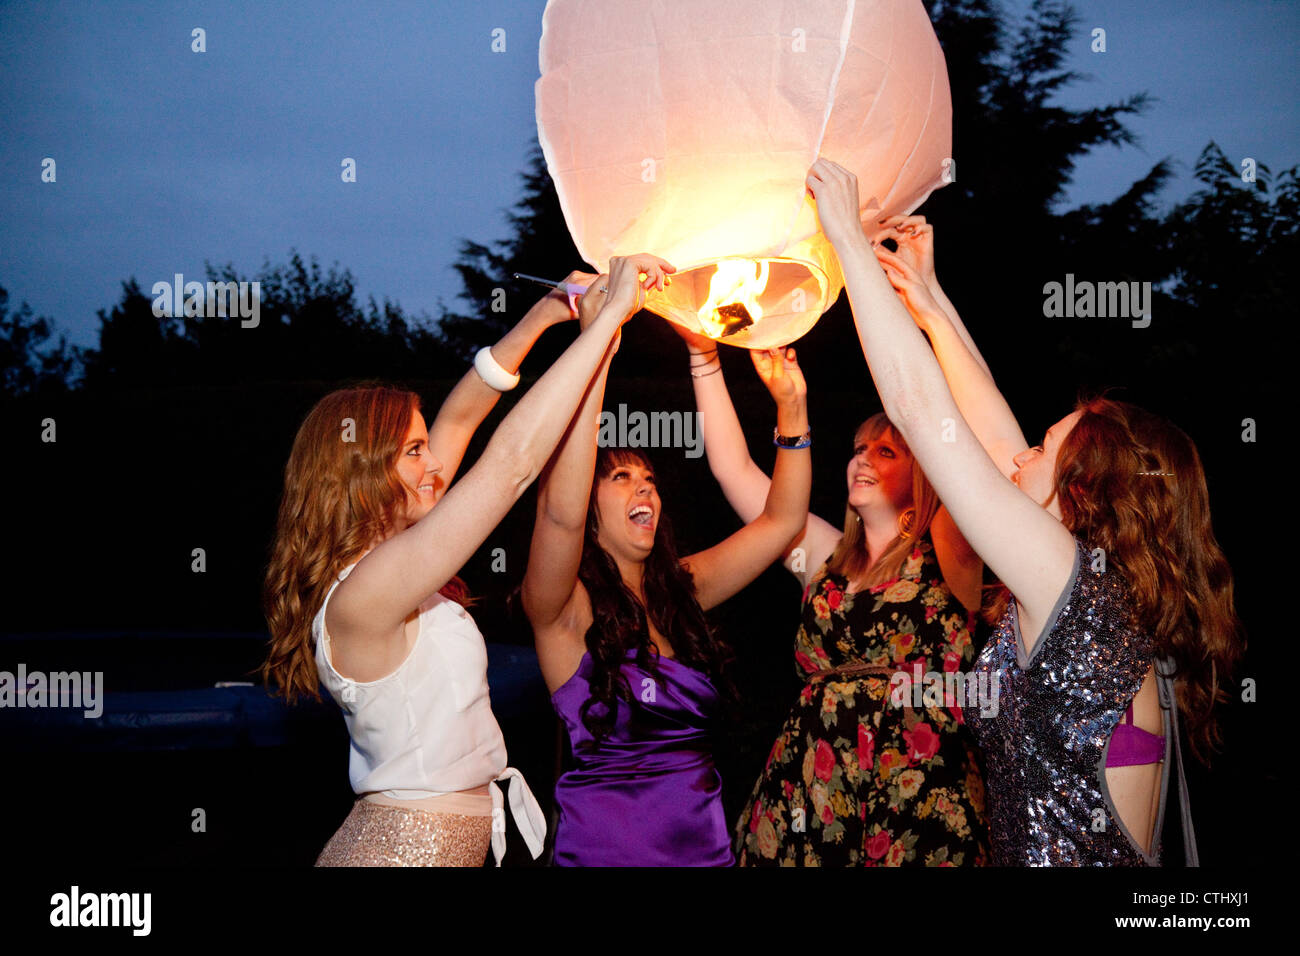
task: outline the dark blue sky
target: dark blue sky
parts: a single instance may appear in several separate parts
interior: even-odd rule
[[[244,275],[287,259],[290,248],[351,269],[361,295],[397,300],[408,312],[438,314],[440,302],[452,305],[460,285],[451,267],[458,239],[492,240],[504,236],[503,210],[518,198],[518,175],[534,131],[533,95],[543,0],[383,3],[8,3],[0,12],[0,284],[84,345],[95,343],[96,311],[118,301],[121,281],[134,275],[145,289],[177,272],[201,280],[205,261],[233,264]],[[1191,165],[1208,140],[1215,139],[1234,162],[1248,155],[1278,171],[1300,161],[1296,57],[1300,39],[1300,4],[1288,0],[1076,0],[1080,23],[1070,67],[1092,75],[1061,97],[1066,106],[1101,105],[1146,90],[1158,101],[1131,125],[1141,138],[1141,148],[1105,149],[1081,162],[1068,204],[1112,199],[1166,155],[1182,163],[1180,181],[1164,195],[1168,204],[1189,192]],[[348,185],[339,178],[343,156],[357,159],[358,182]],[[1088,51],[1093,26],[1107,29],[1107,53]],[[39,181],[43,157],[57,160],[57,184]],[[207,30],[207,53],[190,52],[192,28]],[[505,29],[506,52],[491,52],[493,28]],[[1016,176],[1015,157],[1007,157],[1007,175]]]

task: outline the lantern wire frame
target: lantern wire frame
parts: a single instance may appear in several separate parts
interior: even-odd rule
[[[805,335],[839,295],[843,282],[838,260],[828,241],[820,234],[810,238],[793,250],[797,254],[772,257],[724,257],[679,268],[666,290],[647,297],[645,308],[685,328],[729,345],[750,349],[766,349],[784,346]],[[721,262],[742,262],[751,267],[765,262],[768,266],[768,278],[765,286],[756,298],[763,320],[756,324],[723,317],[713,321],[730,327],[720,335],[705,326],[700,314],[709,297],[710,284]]]

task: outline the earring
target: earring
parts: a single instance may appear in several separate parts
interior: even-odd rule
[[[912,507],[899,514],[898,523],[899,534],[902,538],[911,536],[916,520],[916,510]]]

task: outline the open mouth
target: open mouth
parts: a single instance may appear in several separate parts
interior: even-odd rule
[[[870,487],[879,484],[878,480],[865,475],[860,475],[855,477],[854,482],[854,486]]]
[[[653,509],[646,505],[639,505],[631,510],[628,514],[628,518],[635,524],[643,528],[649,528],[653,520]]]

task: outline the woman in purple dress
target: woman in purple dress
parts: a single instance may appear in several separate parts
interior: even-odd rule
[[[597,427],[614,340],[592,382],[585,403],[541,480],[530,558],[522,589],[523,606],[534,630],[541,669],[555,707],[568,732],[576,766],[558,780],[554,863],[575,866],[733,865],[728,828],[721,800],[721,782],[712,759],[712,735],[718,714],[723,649],[710,633],[703,613],[741,590],[777,559],[805,524],[811,480],[806,413],[801,378],[793,353],[752,352],[760,374],[776,402],[779,451],[765,508],[758,518],[710,549],[678,559],[648,459],[635,450],[597,448]],[[600,303],[579,304],[582,321]]]

